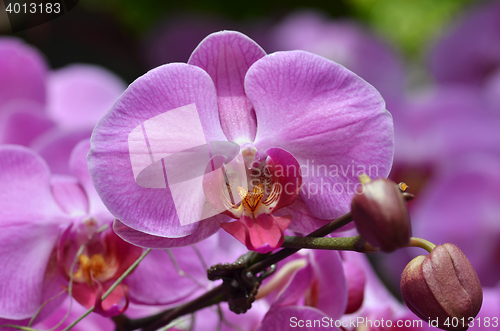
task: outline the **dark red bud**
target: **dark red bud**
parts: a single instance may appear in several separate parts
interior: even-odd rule
[[[408,246],[411,235],[411,226],[408,213],[404,199],[397,184],[387,179],[380,178],[363,185],[363,187],[353,198],[351,208],[353,218],[359,233],[366,241],[386,252],[392,252],[398,248]]]
[[[477,275],[469,261],[459,248],[454,245],[448,243],[443,245],[436,246],[429,255],[415,257],[404,269],[401,280],[401,290],[404,301],[410,310],[425,321],[436,321],[439,328],[446,330],[468,330],[468,318],[474,318],[480,311],[483,296],[481,286]]]

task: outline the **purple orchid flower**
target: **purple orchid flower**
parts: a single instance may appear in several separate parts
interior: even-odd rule
[[[0,144],[18,144],[31,147],[44,157],[54,173],[69,174],[68,162],[71,151],[78,142],[91,136],[91,131],[99,119],[125,89],[125,85],[117,76],[98,66],[77,64],[53,71],[49,70],[43,55],[35,49],[14,38],[0,38],[0,70],[2,74],[0,80]]]
[[[76,319],[83,315],[87,309],[75,302],[70,305],[70,300],[66,299],[60,308],[43,321],[34,325],[34,328],[40,330],[48,330],[58,325],[62,320],[63,322],[53,331],[62,331],[70,325]],[[76,331],[86,331],[90,330],[97,331],[111,331],[115,330],[115,325],[111,319],[102,316],[98,314],[90,314],[73,327],[70,329]],[[69,309],[70,311],[66,318]]]
[[[125,89],[125,85],[121,79],[107,70],[98,66],[82,64],[74,64],[51,72],[46,76],[47,86],[47,102],[45,106],[46,115],[57,126],[38,137],[29,145],[45,159],[53,173],[70,174],[68,166],[69,157],[73,149],[81,140],[89,138],[92,130],[100,118],[112,105]]]
[[[292,277],[275,299],[260,326],[259,331],[272,330],[292,330],[305,327],[309,330],[320,330],[326,327],[333,330],[340,330],[339,326],[335,326],[335,321],[339,320],[346,310],[348,298],[347,286],[339,253],[332,251],[312,251],[305,257],[304,266],[295,272]],[[309,325],[307,321],[317,321]]]
[[[451,161],[437,173],[435,179],[431,181],[422,193],[421,199],[415,202],[414,211],[412,215],[414,234],[427,239],[437,244],[449,242],[458,246],[468,258],[476,271],[483,286],[494,286],[500,279],[500,269],[498,264],[493,262],[497,260],[500,250],[499,240],[500,234],[500,218],[498,202],[500,198],[500,177],[498,173],[500,162],[498,155],[477,153],[468,157],[458,157]]]
[[[282,22],[276,26],[270,37],[270,43],[275,50],[294,50],[298,49],[308,51],[325,57],[343,65],[357,74],[374,86],[382,95],[387,102],[394,98],[401,98],[404,91],[405,76],[401,59],[389,45],[371,33],[357,22],[345,20],[334,21],[317,12],[311,11],[304,11],[291,14]]]
[[[396,138],[394,164],[391,176],[396,182],[403,181],[409,185],[413,193],[417,193],[427,179],[433,177],[433,172],[440,168],[441,164],[453,159],[460,155],[479,152],[490,153],[497,153],[500,145],[500,132],[498,131],[499,119],[489,113],[486,105],[477,90],[458,86],[449,86],[425,91],[414,95],[413,98],[401,104],[397,111],[393,112]]]
[[[464,17],[437,42],[430,55],[430,69],[439,84],[449,83],[467,84],[474,86],[480,86],[487,82],[491,76],[500,69],[500,4],[496,0],[481,7],[471,11]]]
[[[367,258],[362,254],[345,251],[341,253],[346,276],[349,273],[348,268],[352,268],[358,272],[358,278],[360,273],[364,275],[363,292],[362,304],[356,311],[348,312],[341,318],[340,322],[348,329],[352,329],[353,324],[357,329],[370,330],[386,330],[399,329],[419,331],[425,330],[426,322],[421,320],[395,298],[384,285],[376,274]],[[352,289],[359,293],[361,284],[359,281],[356,287]]]
[[[277,221],[275,217],[293,216],[288,228],[300,232],[308,232],[347,212],[359,172],[378,171],[373,177],[386,176],[391,166],[393,144],[391,115],[384,109],[384,103],[377,91],[361,79],[340,65],[315,55],[303,51],[279,52],[267,56],[256,43],[240,33],[226,31],[210,35],[197,47],[187,64],[168,64],[152,70],[132,83],[94,130],[88,162],[95,186],[108,209],[116,216],[115,230],[123,239],[144,247],[162,248],[192,244],[208,237],[220,229],[220,224],[240,215],[230,212],[231,216],[216,214],[200,221],[204,206],[210,205],[203,194],[190,194],[191,190],[185,190],[183,198],[178,200],[163,176],[165,157],[208,142],[231,142],[239,145],[240,152],[234,161],[264,173],[266,164],[278,164],[284,168],[302,167],[302,190],[294,202],[295,191],[300,185],[298,172],[281,176],[284,181],[297,183],[290,192],[276,194],[277,203],[260,196],[259,186],[243,183],[242,187],[247,190],[246,218],[240,218],[239,225],[223,225],[237,238],[253,250],[268,251],[278,246],[288,220]],[[156,169],[155,177],[147,177],[134,167],[137,162],[144,169]],[[176,115],[180,110],[197,110],[190,119]],[[208,158],[196,166],[214,165],[215,159]],[[173,170],[189,170],[195,165],[181,164]],[[152,179],[159,179],[142,186],[138,185],[139,179],[145,182]],[[267,234],[256,241],[254,234],[263,234]],[[181,219],[189,219],[189,224],[181,225]],[[236,209],[226,204],[228,211]],[[278,179],[271,175],[271,182]],[[258,210],[258,206],[270,207]],[[221,186],[217,182],[212,188]]]
[[[500,145],[500,135],[498,117],[492,115],[477,89],[473,89],[463,86],[442,86],[424,94],[416,95],[414,100],[394,113],[396,143],[394,164],[391,176],[396,182],[403,181],[409,185],[409,191],[416,194],[416,198],[409,205],[412,222],[413,234],[439,244],[449,242],[457,245],[471,261],[478,274],[483,285],[493,286],[500,278],[497,268],[491,267],[490,262],[497,250],[498,232],[493,211],[495,203],[490,197],[498,195],[498,189],[491,183],[496,181],[498,176],[493,174],[493,169],[498,166],[497,158]],[[391,272],[388,277],[399,284],[399,276],[411,257],[421,254],[408,249],[393,253],[384,263]],[[476,235],[481,238],[481,245],[470,239]]]
[[[26,324],[44,302],[55,297],[42,311],[36,321],[42,320],[56,310],[67,295],[60,292],[69,286],[68,279],[72,278],[72,297],[86,307],[95,306],[95,311],[107,316],[119,314],[124,310],[121,301],[126,305],[130,302],[151,305],[175,304],[208,287],[205,262],[200,261],[200,255],[208,263],[212,262],[214,248],[217,243],[217,236],[200,244],[198,248],[188,247],[152,252],[142,262],[107,299],[101,302],[101,294],[142,254],[142,248],[130,245],[114,234],[110,228],[113,218],[103,205],[93,187],[86,163],[86,155],[90,147],[88,139],[76,146],[70,161],[70,167],[75,177],[65,176],[52,176],[44,160],[34,152],[24,147],[8,145],[0,146],[0,181],[2,188],[0,195],[0,221],[1,232],[0,261],[5,266],[0,273],[3,281],[0,287],[0,318],[15,324]],[[76,251],[85,243],[82,255],[76,256]],[[185,277],[188,273],[192,278]]]
[[[44,59],[37,50],[14,38],[0,38],[0,79],[0,143],[14,143],[28,145],[37,136],[50,129],[54,125],[44,114],[44,105],[46,101],[46,86],[45,81],[48,69]]]

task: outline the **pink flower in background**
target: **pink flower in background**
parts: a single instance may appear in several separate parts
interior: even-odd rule
[[[438,168],[439,164],[460,155],[479,152],[494,153],[499,151],[500,133],[497,129],[500,124],[499,119],[489,113],[486,105],[477,91],[466,87],[448,86],[442,86],[435,89],[429,89],[416,93],[392,112],[395,124],[395,141],[394,171],[398,172],[400,167],[429,168]]]
[[[500,65],[500,2],[492,1],[481,7],[475,8],[464,15],[437,41],[429,56],[430,62],[430,69],[437,82],[441,84],[465,84],[473,86],[484,86],[492,76],[499,73]]]
[[[376,88],[388,102],[395,98],[401,98],[404,92],[405,78],[403,64],[396,51],[380,38],[376,36],[370,31],[355,21],[330,19],[320,13],[312,11],[295,12],[287,17],[275,27],[270,36],[270,46],[274,50],[305,50],[319,55],[341,64],[358,75]]]
[[[492,286],[500,279],[500,272],[491,261],[497,260],[500,219],[496,216],[495,198],[500,192],[497,184],[498,176],[493,169],[498,168],[498,156],[500,152],[500,123],[498,117],[489,112],[486,104],[476,89],[471,89],[465,86],[442,86],[424,93],[415,94],[414,98],[393,112],[396,138],[394,165],[390,177],[397,182],[402,181],[408,184],[410,192],[415,193],[416,197],[409,205],[414,236],[425,238],[437,244],[452,243],[458,246],[470,260],[478,274],[483,285]],[[395,283],[399,282],[399,275],[411,257],[421,253],[406,249],[397,252],[389,257],[384,257],[387,268],[392,271],[388,275]],[[471,238],[481,238],[480,245]]]
[[[45,115],[44,107],[46,102],[46,78],[48,70],[45,60],[37,50],[14,38],[0,38],[0,93],[0,143],[15,143],[27,145],[35,138],[55,125]]]
[[[333,321],[333,328],[328,325],[328,329],[341,330],[335,326],[335,321],[339,320],[346,310],[348,299],[347,286],[339,253],[332,251],[319,251],[309,252],[305,257],[305,266],[295,272],[285,286],[276,297],[258,330],[262,331],[269,330],[293,330],[298,327],[303,328],[306,324],[300,325],[298,321],[324,320]],[[319,330],[324,329],[324,325],[316,325],[313,327],[309,326],[306,330]]]
[[[103,303],[99,297],[142,253],[142,249],[127,243],[114,234],[110,227],[114,218],[106,209],[95,192],[87,169],[86,160],[89,144],[88,140],[77,145],[70,159],[70,166],[73,176],[52,175],[43,159],[31,150],[20,146],[5,145],[0,147],[0,224],[1,232],[0,261],[4,267],[0,272],[3,282],[0,286],[0,318],[10,320],[5,323],[26,324],[44,302],[68,288],[71,272],[73,277],[72,296],[85,307],[97,306],[95,311],[108,316],[120,313],[128,301],[150,305],[165,305],[179,302],[208,286],[205,263],[199,261],[201,255],[209,264],[218,238],[207,240],[197,249],[192,247],[178,248],[170,252],[158,251],[150,253],[134,271]],[[36,321],[41,321],[57,309],[67,295],[63,294],[48,303]],[[76,252],[82,244],[86,244],[82,254],[76,257]],[[186,278],[174,268],[184,271],[193,278]],[[73,271],[70,267],[77,258]]]
[[[293,220],[288,229],[307,232],[348,211],[352,192],[347,192],[346,185],[358,183],[356,166],[377,168],[377,176],[387,176],[392,160],[392,121],[378,92],[354,74],[333,62],[306,52],[280,52],[268,55],[254,42],[242,34],[227,31],[210,35],[196,48],[188,64],[168,64],[152,70],[135,81],[100,122],[93,133],[91,151],[88,158],[89,166],[96,188],[107,207],[119,221],[115,223],[115,229],[120,236],[141,246],[166,247],[185,245],[199,241],[216,232],[221,222],[230,221],[229,217],[220,215],[181,226],[169,188],[155,189],[141,187],[136,183],[132,169],[128,138],[130,133],[150,119],[165,114],[170,110],[194,104],[197,110],[205,141],[229,141],[239,144],[245,164],[252,166],[254,161],[279,160],[270,149],[287,156],[283,165],[304,167],[316,165],[343,167],[344,171],[332,176],[311,172],[306,176],[302,173],[302,189],[300,195],[290,207],[281,208],[279,216],[292,215]],[[195,141],[194,123],[180,119],[149,138],[149,144],[166,155],[184,150],[187,142]],[[194,220],[203,207],[203,200],[186,197],[184,201],[190,217]],[[276,247],[283,229],[278,223],[268,223],[275,230],[271,241],[258,243],[262,246]],[[284,193],[278,198],[293,202]],[[309,187],[314,187],[318,190],[311,194]]]
[[[375,330],[390,330],[399,329],[419,331],[424,330],[427,325],[426,321],[422,321],[392,295],[381,281],[368,260],[365,255],[354,252],[343,251],[341,254],[347,275],[350,268],[357,270],[357,274],[362,273],[365,277],[364,289],[362,303],[358,310],[346,313],[340,320],[347,326],[347,330],[361,329],[370,331]],[[350,327],[351,321],[357,321],[357,328]],[[397,325],[398,321],[400,323],[408,323],[405,325]]]
[[[0,78],[0,143],[20,144],[34,148],[47,161],[53,173],[69,174],[68,163],[70,153],[76,144],[83,139],[89,138],[92,130],[98,121],[125,89],[125,85],[122,80],[112,73],[98,66],[83,64],[75,64],[53,71],[49,71],[44,57],[35,49],[14,38],[0,38],[0,70],[2,74]]]
[[[412,216],[414,235],[425,238],[436,244],[452,243],[459,247],[469,259],[477,273],[483,286],[495,286],[500,280],[500,264],[498,263],[500,254],[500,208],[498,204],[500,197],[500,178],[498,171],[500,164],[500,158],[496,155],[476,153],[473,158],[459,157],[452,160],[435,174],[435,177],[422,192],[421,196],[415,203]]]
[[[66,319],[65,318],[67,313],[70,308],[69,299],[67,299],[60,308],[43,321],[33,326],[36,329],[47,330],[57,325],[64,320],[64,322],[54,331],[62,331],[83,314],[88,309],[73,301],[70,312]],[[113,321],[98,314],[91,314],[70,329],[76,331],[87,331],[91,330],[96,331],[111,331],[115,330],[115,325]]]

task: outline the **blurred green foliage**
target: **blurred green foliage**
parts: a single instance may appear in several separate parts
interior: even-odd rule
[[[261,0],[245,1],[223,0],[214,1],[200,0],[173,1],[169,0],[87,0],[80,3],[91,10],[104,11],[114,14],[120,21],[139,35],[146,31],[154,24],[167,15],[174,15],[180,12],[190,12],[214,14],[236,20],[265,19],[272,19],[277,20],[292,11],[303,8],[311,8],[321,10],[334,17],[351,17],[364,22],[386,37],[402,50],[408,57],[415,58],[420,56],[430,42],[450,20],[457,16],[464,7],[479,0],[329,0],[309,0],[306,6],[304,0]]]
[[[385,36],[411,57],[419,56],[427,46],[453,18],[457,17],[466,6],[473,3],[480,2],[476,0],[346,0],[349,5],[352,9],[357,17],[371,25],[374,29]]]

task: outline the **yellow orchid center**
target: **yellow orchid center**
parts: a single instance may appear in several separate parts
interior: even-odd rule
[[[102,254],[98,253],[93,255],[90,257],[84,253],[79,256],[79,266],[78,270],[74,274],[75,281],[86,282],[90,284],[93,282],[93,279],[106,279],[109,275],[114,273],[116,266],[114,263],[110,263],[106,260]]]
[[[242,187],[237,187],[239,195],[242,200],[242,206],[249,212],[253,214],[258,208],[264,196],[263,185],[261,184],[254,187],[251,193],[246,188]]]

